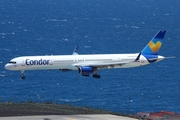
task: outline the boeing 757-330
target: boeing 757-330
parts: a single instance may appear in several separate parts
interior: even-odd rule
[[[29,70],[41,70],[58,69],[62,71],[66,71],[77,70],[80,75],[84,76],[88,76],[92,74],[94,78],[98,78],[102,77],[97,73],[99,69],[122,68],[128,68],[141,66],[146,65],[163,60],[165,57],[158,55],[159,50],[161,47],[166,31],[158,31],[158,32],[152,39],[144,48],[143,50],[138,53],[130,54],[97,54],[81,55],[76,52],[76,49],[74,50],[73,55],[61,55],[41,56],[27,56],[17,57],[11,60],[10,61],[10,62],[5,65],[5,69],[10,70],[17,70],[21,72],[22,78],[23,79],[25,79],[24,71]]]

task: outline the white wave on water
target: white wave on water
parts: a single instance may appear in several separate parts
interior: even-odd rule
[[[14,24],[14,22],[6,20],[5,19],[2,23],[1,21],[1,24]]]
[[[64,19],[62,20],[56,19],[49,19],[45,21],[48,22],[66,22],[68,20]]]
[[[83,46],[86,48],[90,48],[92,46]]]
[[[130,26],[133,28],[138,29],[140,27],[134,26]]]
[[[8,51],[12,51],[9,49],[3,48],[3,50]]]
[[[7,71],[0,71],[0,77],[5,77],[6,75],[5,76],[6,72]],[[2,63],[1,61],[0,63]]]
[[[0,77],[5,77],[5,75],[4,74],[0,74]]]
[[[10,32],[12,33],[0,33],[0,35],[6,36],[7,35],[12,35],[13,34],[14,36],[15,32]]]
[[[82,99],[72,99],[74,100],[66,99],[59,99],[60,101],[67,102],[78,102],[84,100]]]
[[[6,35],[6,33],[0,33],[0,35]]]
[[[66,38],[62,38],[63,41],[70,41]]]

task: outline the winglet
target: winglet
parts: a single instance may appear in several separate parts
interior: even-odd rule
[[[166,30],[162,31],[158,31],[158,32],[152,39],[145,47],[141,52],[143,55],[158,55],[159,49],[161,48],[162,44],[166,31]]]
[[[72,54],[74,55],[78,55],[78,46],[77,44]]]

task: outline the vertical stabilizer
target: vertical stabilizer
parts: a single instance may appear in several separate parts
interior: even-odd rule
[[[141,52],[141,54],[146,55],[158,55],[159,49],[161,48],[164,36],[165,36],[166,31],[165,30],[163,31],[158,31],[158,32],[152,39],[145,47]]]

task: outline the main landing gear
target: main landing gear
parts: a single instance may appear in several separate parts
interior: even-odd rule
[[[101,76],[96,73],[97,74],[93,74],[93,78],[98,78],[98,80]],[[89,77],[89,74],[85,74],[81,76]]]
[[[24,79],[25,79],[24,71],[23,70],[19,72],[21,72],[21,78]]]
[[[93,78],[96,78],[98,79],[102,76],[98,75],[98,69],[96,68],[94,68]]]
[[[93,74],[93,78],[100,78],[101,76],[97,74]]]

